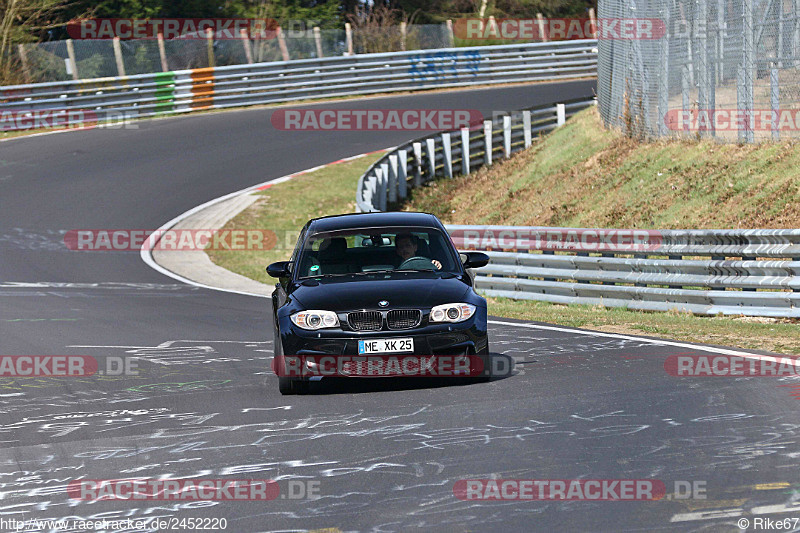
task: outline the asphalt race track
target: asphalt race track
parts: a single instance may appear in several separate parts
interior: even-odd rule
[[[0,142],[0,355],[89,355],[104,368],[123,359],[137,361],[139,374],[74,377],[0,378],[0,519],[84,518],[88,519],[225,518],[230,533],[337,528],[343,531],[404,531],[414,528],[435,531],[739,531],[737,520],[800,518],[800,450],[799,381],[788,378],[677,378],[663,370],[666,356],[710,352],[638,339],[594,335],[497,319],[490,328],[491,351],[516,359],[516,371],[508,377],[474,385],[429,380],[316,382],[309,396],[280,397],[276,377],[268,371],[273,345],[268,300],[186,286],[147,267],[136,252],[70,252],[62,242],[65,230],[81,228],[152,228],[201,203],[244,187],[337,159],[390,146],[415,135],[407,132],[295,133],[276,131],[270,124],[270,110],[259,109],[140,122],[138,129],[90,130]],[[84,501],[70,498],[66,487],[72,480],[132,478],[275,479],[282,495],[273,501]],[[668,496],[658,501],[464,501],[454,496],[454,484],[465,479],[609,480],[655,479],[663,482]],[[590,81],[407,96],[331,104],[325,107],[478,109],[487,114],[583,96],[593,91]]]

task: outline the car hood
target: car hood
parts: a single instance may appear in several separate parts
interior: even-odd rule
[[[461,301],[471,287],[460,277],[443,274],[409,272],[391,274],[363,276],[346,276],[307,280],[296,285],[291,297],[300,305],[306,309],[319,309],[335,311],[346,311],[360,309],[379,309],[378,303],[384,300],[389,302],[386,308],[429,307],[436,305]]]

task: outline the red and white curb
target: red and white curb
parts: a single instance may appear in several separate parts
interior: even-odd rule
[[[385,152],[394,149],[392,147],[384,149],[356,155],[304,170],[265,182],[216,198],[189,210],[168,221],[156,230],[155,234],[162,234],[188,218],[196,215],[221,203],[243,195],[266,190],[276,184],[285,182],[306,174],[331,166],[348,162],[371,155]],[[265,297],[265,295],[242,290],[238,290],[209,285],[188,278],[162,266],[153,258],[151,246],[143,246],[140,250],[140,257],[148,266],[161,273],[178,281],[197,287],[250,296]]]

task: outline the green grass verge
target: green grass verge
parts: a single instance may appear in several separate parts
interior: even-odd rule
[[[491,167],[480,169],[470,176],[435,182],[415,191],[406,209],[432,212],[449,224],[491,224],[621,228],[800,228],[800,141],[792,140],[741,146],[717,143],[712,140],[671,140],[640,143],[602,127],[596,108],[580,112],[562,127],[535,143],[533,147]]]
[[[467,178],[436,182],[415,192],[406,209],[432,212],[449,223],[616,227],[782,227],[800,227],[793,215],[796,206],[795,168],[800,168],[800,154],[793,142],[742,147],[708,142],[671,141],[636,145],[619,134],[601,129],[594,110],[583,113],[527,151]],[[567,306],[489,297],[490,315],[626,334],[639,335],[800,355],[800,331],[796,321],[737,317],[701,317],[678,313],[654,313],[580,305]],[[276,249],[263,252],[208,252],[213,262],[260,282],[273,283],[263,270],[267,263],[289,258],[296,233],[309,218],[353,211],[356,184],[359,177],[380,154],[315,171],[266,190],[261,200],[227,224],[226,228],[263,228],[292,231]],[[769,215],[772,223],[758,223]]]
[[[224,229],[267,229],[275,232],[277,239],[275,248],[263,251],[239,251],[207,250],[209,257],[217,265],[255,280],[266,283],[275,283],[266,275],[265,268],[269,263],[288,259],[291,255],[299,231],[309,219],[329,215],[356,212],[355,192],[358,179],[374,161],[380,158],[382,154],[374,154],[365,157],[327,167],[314,172],[298,176],[291,180],[277,184],[259,193],[260,198],[249,208],[227,223]]]

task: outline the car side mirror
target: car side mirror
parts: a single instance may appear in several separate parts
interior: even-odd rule
[[[281,261],[270,264],[266,269],[269,276],[276,278],[283,278],[288,277],[292,274],[289,269],[290,261]]]
[[[482,252],[464,252],[461,254],[463,257],[463,261],[464,268],[480,268],[486,266],[489,262],[490,259],[488,255]]]

